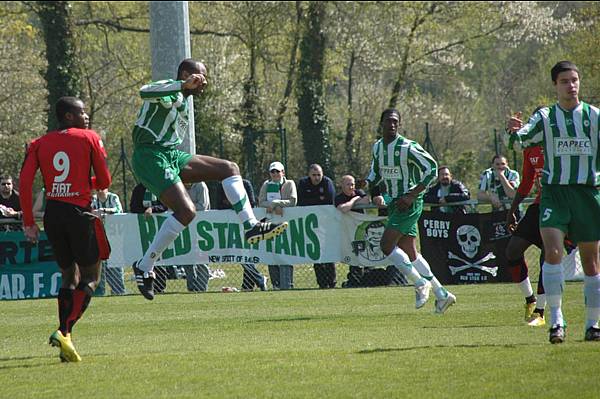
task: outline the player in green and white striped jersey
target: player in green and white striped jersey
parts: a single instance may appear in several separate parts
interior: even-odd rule
[[[561,61],[552,68],[551,76],[558,98],[558,104],[540,109],[525,126],[518,117],[513,117],[508,121],[509,145],[516,149],[542,143],[544,155],[544,167],[541,179],[543,187],[540,205],[540,230],[544,245],[545,261],[543,267],[543,279],[546,292],[546,301],[550,308],[551,326],[549,339],[552,344],[564,342],[566,324],[561,310],[563,278],[561,263],[563,252],[563,240],[566,234],[579,248],[585,275],[584,286],[586,312],[585,341],[600,341],[600,330],[598,323],[600,316],[600,269],[599,252],[600,230],[600,173],[599,132],[600,112],[597,108],[579,100],[579,71],[571,61]]]
[[[396,109],[386,109],[382,114],[380,122],[383,130],[383,137],[373,145],[371,172],[367,178],[371,191],[381,182],[385,185],[387,196],[391,199],[388,203],[388,222],[380,244],[383,251],[416,287],[416,309],[423,307],[429,298],[429,291],[433,287],[436,296],[435,313],[443,313],[456,301],[456,297],[445,289],[433,274],[429,265],[416,248],[417,222],[422,212],[424,191],[437,175],[437,165],[435,160],[416,142],[399,135],[400,115]],[[374,204],[383,205],[383,196],[373,198]]]
[[[207,84],[207,71],[205,65],[192,59],[186,59],[179,64],[176,80],[162,80],[143,86],[140,91],[143,102],[133,130],[134,153],[132,159],[133,170],[138,180],[172,210],[173,214],[163,223],[142,259],[134,263],[133,267],[138,288],[145,298],[150,300],[154,298],[153,283],[155,276],[153,271],[154,265],[164,251],[196,216],[196,209],[183,183],[191,183],[214,180],[222,181],[225,194],[244,226],[246,241],[252,244],[262,239],[268,239],[280,234],[287,228],[287,221],[279,224],[256,219],[245,191],[238,166],[234,163],[226,160],[200,155],[192,155],[176,149],[188,131],[189,112],[188,99],[189,95],[200,95]]]

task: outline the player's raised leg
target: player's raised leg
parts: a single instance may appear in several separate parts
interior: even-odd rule
[[[181,177],[184,182],[209,181],[214,180],[221,181],[226,197],[231,204],[245,230],[245,238],[250,243],[255,243],[259,241],[272,238],[282,233],[287,227],[287,222],[279,223],[274,223],[264,220],[258,221],[255,216],[243,185],[243,181],[237,164],[233,162],[208,156],[200,155],[195,155],[181,171]]]

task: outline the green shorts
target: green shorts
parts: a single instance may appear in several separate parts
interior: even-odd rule
[[[134,150],[132,158],[132,167],[135,175],[142,184],[155,195],[159,198],[163,191],[168,188],[181,181],[179,175],[181,170],[192,158],[191,154],[172,148],[166,148],[155,146],[137,146]]]
[[[388,217],[387,228],[391,228],[398,231],[404,235],[415,237],[417,236],[417,224],[423,210],[423,197],[421,196],[415,200],[409,209],[402,211],[398,210],[396,206],[396,201],[391,202],[388,206]]]
[[[576,243],[581,242],[597,241],[600,240],[600,190],[591,186],[579,185],[545,185],[542,189],[540,208],[540,228],[548,227],[557,228],[567,234],[570,240]]]

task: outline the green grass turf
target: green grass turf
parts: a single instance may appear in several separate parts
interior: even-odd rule
[[[171,294],[159,296],[151,303],[138,296],[94,298],[88,311],[75,328],[74,341],[83,361],[77,364],[60,364],[58,350],[47,345],[47,338],[56,326],[56,301],[51,299],[0,302],[1,333],[0,338],[0,398],[114,398],[285,397],[394,398],[398,397],[471,398],[599,398],[600,343],[583,343],[583,316],[582,283],[567,283],[564,301],[565,314],[568,321],[567,342],[561,345],[548,344],[547,328],[530,328],[522,322],[522,299],[516,286],[511,284],[452,286],[459,302],[443,316],[433,314],[433,299],[421,310],[414,310],[414,289],[407,287],[239,293]]]

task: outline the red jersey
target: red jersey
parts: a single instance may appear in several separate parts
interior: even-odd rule
[[[523,196],[527,196],[535,183],[537,190],[537,195],[533,203],[539,203],[540,201],[541,189],[540,178],[544,164],[544,158],[542,146],[534,146],[525,149],[523,152],[523,158],[522,179],[517,191],[517,192]]]
[[[61,201],[88,208],[91,202],[92,174],[92,168],[96,178],[95,186],[99,189],[108,188],[111,182],[111,178],[106,161],[107,156],[101,140],[97,133],[92,130],[73,128],[50,132],[32,141],[28,147],[24,163],[20,175],[20,200],[23,213],[23,221],[25,226],[32,226],[34,222],[32,208],[32,187],[36,172],[40,168],[43,178],[47,200]]]

